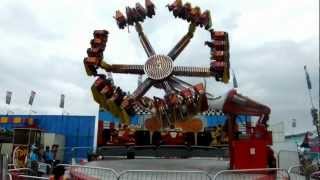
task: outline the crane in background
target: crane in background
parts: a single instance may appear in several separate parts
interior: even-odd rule
[[[320,137],[320,121],[318,115],[318,111],[317,107],[316,109],[313,101],[312,92],[312,86],[309,73],[308,72],[307,67],[305,64],[304,68],[307,84],[308,90],[311,106],[311,115],[313,119],[313,123],[316,127],[318,137]]]

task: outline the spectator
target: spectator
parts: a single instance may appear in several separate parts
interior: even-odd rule
[[[31,161],[38,161],[39,160],[37,150],[39,149],[35,146],[37,145],[32,145],[31,149],[31,153],[30,153],[29,157]]]
[[[55,144],[53,144],[51,148],[51,150],[53,154],[53,159],[56,160],[57,158],[58,149],[59,145]]]
[[[57,165],[58,164],[59,164],[61,159],[57,159],[59,158],[58,155],[59,149],[59,145],[57,144],[53,144],[51,150],[53,157],[53,166]]]
[[[33,174],[31,175],[37,175],[38,173],[38,163],[39,159],[38,152],[38,147],[37,149],[36,145],[32,145],[30,155],[29,153],[28,160],[28,167],[33,170]]]
[[[47,145],[45,151],[44,156],[45,162],[49,164],[52,164],[54,159],[53,158],[53,153],[54,152],[50,151],[50,147],[48,146]]]
[[[53,170],[53,175],[49,177],[49,180],[63,180],[68,179],[64,176],[65,170],[66,169],[62,166],[56,166]]]
[[[37,161],[44,162],[45,162],[44,154],[45,156],[44,152],[44,148],[43,144],[40,144],[38,152],[38,156],[39,160]]]

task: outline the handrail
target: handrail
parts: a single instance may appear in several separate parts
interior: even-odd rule
[[[158,172],[162,173],[160,172],[173,173],[204,173],[208,174],[207,173],[206,171],[196,171],[192,170],[194,171],[182,170],[125,170],[119,173],[119,175],[120,175],[127,172]]]
[[[39,179],[45,180],[49,180],[49,178],[47,177],[40,177],[36,176],[22,175],[16,175],[14,176],[25,178]]]
[[[22,171],[26,170],[30,171],[34,171],[32,169],[28,168],[17,168],[15,169],[9,169],[8,172]]]

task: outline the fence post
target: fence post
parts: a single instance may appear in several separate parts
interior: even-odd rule
[[[77,164],[76,161],[76,159],[75,150],[73,146],[71,149],[71,164],[73,165]]]
[[[8,158],[6,154],[1,154],[0,157],[0,179],[7,180],[8,174]]]
[[[280,154],[282,150],[279,150],[278,154],[277,152],[277,166],[275,167],[280,168]]]

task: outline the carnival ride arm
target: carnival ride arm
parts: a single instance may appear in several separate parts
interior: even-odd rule
[[[196,25],[193,23],[192,23],[189,25],[189,29],[187,34],[182,37],[182,38],[176,45],[168,54],[169,57],[174,61],[180,54],[185,48],[189,43],[190,41],[193,37],[194,33],[196,29]]]
[[[138,33],[140,41],[148,57],[155,55],[155,52],[148,39],[146,35],[144,34],[143,29],[140,23],[136,22],[135,25],[136,30]]]
[[[269,119],[269,116],[271,111],[269,107],[253,100],[248,97],[242,95],[238,93],[237,92],[237,91],[233,89],[228,92],[227,95],[219,97],[210,102],[210,107],[216,109],[221,110],[226,114],[237,116],[241,115],[258,116],[259,118],[257,124],[265,125],[266,126]]]

